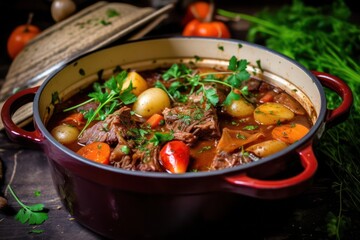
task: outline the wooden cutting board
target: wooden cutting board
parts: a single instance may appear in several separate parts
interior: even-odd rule
[[[19,53],[12,63],[6,76],[5,81],[0,91],[0,110],[6,99],[17,91],[42,84],[49,74],[61,67],[64,64],[83,54],[97,49],[107,45],[123,37],[127,38],[124,40],[141,38],[148,32],[159,24],[166,18],[168,13],[174,6],[170,4],[158,9],[150,7],[139,7],[125,3],[100,1],[80,11],[74,15],[56,24],[45,30],[35,38],[29,42],[25,48]],[[31,121],[32,111],[31,103],[19,110],[14,114],[13,121],[21,126]],[[0,129],[1,131],[4,127],[0,118]]]

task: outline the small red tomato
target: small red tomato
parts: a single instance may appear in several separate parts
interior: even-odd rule
[[[210,37],[225,38],[229,38],[231,37],[230,32],[228,28],[224,23],[220,21],[202,22],[197,19],[194,19],[188,23],[185,27],[182,33],[183,36],[195,36]]]
[[[41,30],[36,26],[30,24],[32,16],[31,14],[29,18],[30,19],[27,24],[21,25],[15,28],[10,35],[7,42],[7,50],[9,55],[11,59],[14,59],[18,54],[25,46],[28,42],[39,34]]]
[[[168,172],[173,173],[185,173],[187,169],[189,163],[190,155],[190,150],[189,148],[184,142],[175,140],[173,141],[167,142],[163,147],[160,152],[160,162],[162,165]]]
[[[209,3],[204,1],[197,1],[197,2],[190,3],[186,9],[185,15],[183,19],[182,20],[182,24],[183,26],[187,24],[189,22],[194,19],[197,19],[203,22],[208,15],[211,9]]]

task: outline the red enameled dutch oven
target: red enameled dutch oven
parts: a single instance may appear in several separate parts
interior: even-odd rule
[[[227,204],[230,195],[262,199],[281,199],[299,194],[308,188],[317,169],[318,164],[313,147],[326,129],[344,120],[349,114],[353,99],[351,90],[342,80],[329,74],[309,71],[298,63],[278,53],[261,46],[242,41],[223,39],[172,37],[166,37],[129,42],[95,51],[71,61],[51,75],[41,86],[21,91],[10,97],[3,106],[1,116],[8,136],[14,141],[38,145],[48,157],[54,184],[64,205],[79,223],[104,236],[111,238],[127,237],[132,238],[165,236],[182,228],[203,214],[216,216],[218,208]],[[298,100],[303,106],[312,118],[313,126],[304,138],[281,151],[258,161],[235,167],[211,172],[191,172],[183,174],[176,174],[130,171],[96,163],[81,157],[60,144],[54,139],[46,128],[46,124],[53,111],[52,96],[56,92],[61,99],[66,99],[96,80],[98,72],[109,73],[118,65],[124,69],[133,68],[141,70],[170,65],[175,62],[189,62],[202,59],[196,63],[201,66],[210,66],[227,67],[228,61],[234,55],[239,59],[247,59],[254,70],[259,70],[257,61],[260,60],[264,79],[282,88]],[[33,113],[34,131],[28,131],[19,127],[13,122],[11,117],[17,109],[29,102],[33,102]],[[327,109],[323,86],[336,92],[343,100],[341,105],[333,110]],[[288,168],[294,162],[303,167],[292,175],[280,178],[272,178]]]

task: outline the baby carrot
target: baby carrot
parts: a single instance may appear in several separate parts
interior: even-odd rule
[[[307,134],[309,130],[308,128],[300,124],[287,124],[279,126],[275,127],[272,131],[272,134],[273,138],[282,141],[286,143],[291,144],[299,140]]]
[[[92,143],[87,145],[81,148],[77,151],[78,154],[90,160],[100,163],[105,164],[109,164],[110,152],[110,147],[107,143],[101,142],[94,142]]]
[[[152,129],[155,128],[161,124],[161,121],[165,118],[160,114],[154,113],[156,114],[153,114],[150,118],[149,117],[145,123],[147,125],[151,127]]]

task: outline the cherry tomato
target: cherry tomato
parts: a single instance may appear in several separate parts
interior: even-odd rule
[[[210,5],[208,2],[202,1],[197,1],[197,2],[190,3],[186,9],[185,15],[182,21],[183,26],[184,26],[189,22],[194,19],[197,19],[203,22],[208,15],[210,11]]]
[[[197,19],[193,19],[186,25],[182,33],[183,36],[195,36],[210,37],[225,38],[229,38],[231,37],[230,32],[228,28],[223,22],[219,21],[202,22]]]
[[[190,150],[188,146],[183,142],[182,141],[172,140],[174,141],[167,142],[163,147],[160,152],[160,162],[162,165],[168,172],[173,173],[185,173],[187,169],[189,163],[190,155]]]
[[[30,23],[31,21],[32,15],[30,15],[28,23],[23,25],[18,26],[13,30],[8,39],[7,44],[7,50],[9,55],[11,59],[14,59],[30,40],[37,36],[40,32],[40,28]]]

